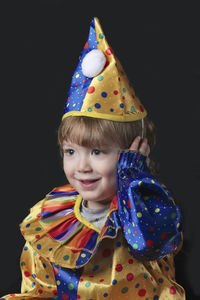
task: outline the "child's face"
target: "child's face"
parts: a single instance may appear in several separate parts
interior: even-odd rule
[[[99,203],[104,204],[111,202],[113,198],[117,191],[117,165],[118,159],[119,147],[111,143],[108,145],[101,147],[101,149],[95,148],[90,148],[78,145],[70,142],[64,141],[63,146],[63,152],[64,154],[63,159],[64,171],[67,178],[70,184],[77,190],[84,200],[88,200],[88,207],[97,208]]]

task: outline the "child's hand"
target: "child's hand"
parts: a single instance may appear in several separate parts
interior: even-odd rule
[[[148,157],[150,153],[150,146],[149,146],[147,138],[144,138],[141,143],[141,137],[139,136],[135,138],[130,147],[129,150],[138,151],[142,154],[147,157],[147,165],[149,165],[150,159]]]

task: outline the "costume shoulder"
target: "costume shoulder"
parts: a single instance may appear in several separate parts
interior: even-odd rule
[[[96,251],[102,239],[115,237],[120,226],[117,217],[117,201],[116,196],[112,201],[106,223],[101,231],[82,219],[79,212],[80,205],[82,198],[74,188],[70,185],[67,185],[55,188],[42,200],[35,205],[30,211],[30,213],[24,220],[20,226],[23,236],[31,245],[34,250],[41,256],[53,263],[68,268],[79,268],[87,263]]]
[[[20,225],[21,232],[25,239],[30,243],[34,250],[38,252],[42,256],[49,259],[53,263],[55,262],[60,263],[67,258],[67,251],[65,251],[63,245],[69,235],[67,231],[69,224],[73,224],[76,220],[74,214],[74,205],[78,196],[78,194],[74,188],[70,185],[63,186],[54,188],[51,192],[46,195],[44,199],[40,201],[30,209],[30,213],[23,221]]]

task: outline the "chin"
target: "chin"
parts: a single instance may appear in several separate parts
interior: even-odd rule
[[[88,192],[84,191],[82,192],[81,190],[80,194],[84,200],[96,202],[101,202],[106,201],[103,199],[108,199],[100,195],[93,193],[95,192],[86,191]]]
[[[86,200],[94,202],[98,202],[104,204],[106,204],[112,202],[112,200],[114,197],[115,196],[110,196],[108,195],[104,197],[103,196],[101,197],[87,197],[87,199],[83,197],[84,200]]]

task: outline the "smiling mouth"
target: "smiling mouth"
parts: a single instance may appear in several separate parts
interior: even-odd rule
[[[92,187],[96,182],[100,180],[101,179],[95,179],[91,180],[79,180],[79,181],[83,187]]]
[[[80,182],[86,184],[90,184],[95,182],[99,180],[100,179],[95,179],[91,180],[79,180]]]

